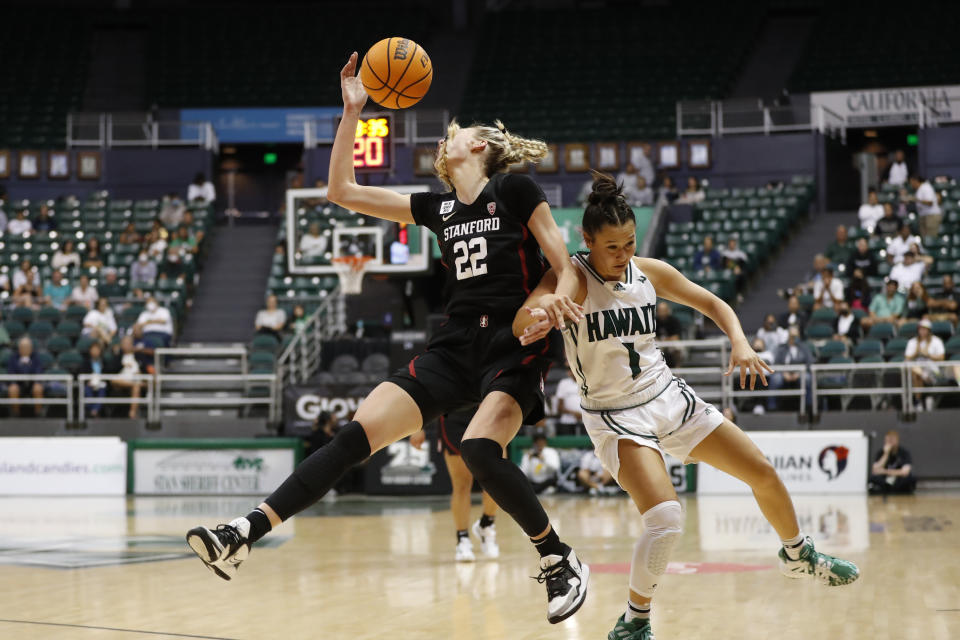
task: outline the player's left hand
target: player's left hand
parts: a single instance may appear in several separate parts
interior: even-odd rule
[[[554,328],[562,330],[566,318],[577,324],[584,317],[583,306],[576,304],[568,295],[548,294],[541,297],[539,301],[539,307],[546,312],[548,317]]]
[[[749,371],[750,379],[750,389],[755,390],[757,376],[759,376],[764,387],[768,385],[765,372],[773,373],[774,369],[758,356],[754,350],[745,341],[733,344],[728,368],[723,375],[728,376],[739,366],[740,372],[740,389],[746,388],[746,378]]]
[[[540,308],[536,308],[524,307],[524,309],[534,320],[533,324],[529,325],[519,337],[520,343],[525,346],[533,343],[545,337],[554,326],[545,310]]]

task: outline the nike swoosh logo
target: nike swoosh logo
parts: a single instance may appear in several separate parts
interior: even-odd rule
[[[454,211],[445,216],[441,214],[441,217],[443,222],[445,222],[451,217],[457,213],[457,211]]]

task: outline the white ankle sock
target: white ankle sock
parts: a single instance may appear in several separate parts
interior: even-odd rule
[[[782,540],[782,542],[785,552],[790,559],[797,560],[799,557],[805,538],[801,530],[795,537],[787,540]]]
[[[650,605],[638,605],[628,600],[626,611],[624,617],[625,622],[629,622],[635,619],[649,619],[650,615]]]

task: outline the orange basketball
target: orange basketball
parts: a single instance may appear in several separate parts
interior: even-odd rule
[[[378,42],[367,51],[361,64],[360,78],[370,98],[382,106],[393,109],[407,108],[413,106],[428,92],[432,79],[432,65],[429,57],[421,46],[409,39],[400,37],[391,37]]]

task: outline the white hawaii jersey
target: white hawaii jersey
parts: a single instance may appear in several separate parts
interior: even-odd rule
[[[569,324],[563,333],[567,361],[579,384],[582,408],[586,410],[601,410],[626,408],[646,401],[669,383],[670,374],[659,348],[655,345],[657,299],[654,287],[631,259],[623,281],[605,281],[590,264],[586,253],[579,253],[571,257],[571,262],[586,275],[587,295],[583,303],[585,318],[577,324]]]

